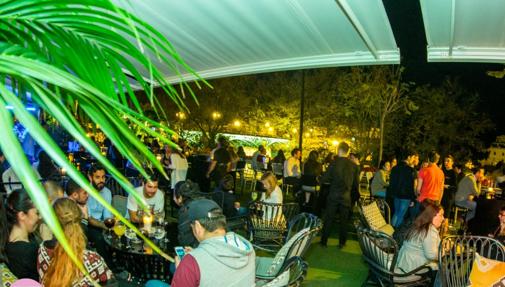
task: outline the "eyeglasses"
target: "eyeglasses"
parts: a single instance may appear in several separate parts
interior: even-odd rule
[[[505,217],[505,213],[501,213],[497,216],[504,217]]]

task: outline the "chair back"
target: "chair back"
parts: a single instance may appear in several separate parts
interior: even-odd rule
[[[442,239],[439,248],[439,269],[442,286],[446,287],[459,286],[469,286],[469,278],[476,253],[489,259],[505,262],[505,247],[498,241],[492,238],[479,236],[449,236]]]
[[[366,199],[361,199],[358,203],[358,205],[360,213],[363,211],[363,207],[373,203],[375,202],[377,205],[386,223],[390,223],[391,221],[391,212],[390,208],[388,204],[384,199],[378,198],[364,198]]]
[[[124,264],[124,268],[130,272],[132,276],[145,281],[153,279],[164,280],[169,281],[171,276],[170,267],[169,262],[158,254],[154,254],[150,255],[141,253],[128,252],[123,250],[115,249],[117,255],[118,261]]]
[[[380,278],[389,273],[394,273],[398,251],[398,246],[393,238],[384,233],[375,231],[360,225],[357,226],[358,239],[363,256],[371,271],[375,274],[380,274]]]
[[[309,228],[305,228],[296,234],[287,242],[286,242],[276,254],[267,270],[266,275],[269,276],[275,276],[279,275],[279,272],[285,261],[295,256],[299,256],[299,254],[304,253],[307,243],[311,244],[308,239],[312,233]]]
[[[288,231],[286,237],[286,241],[287,241],[294,235],[300,231],[306,228],[308,228],[311,230],[317,228],[321,229],[322,225],[322,221],[316,215],[309,213],[304,213],[306,212],[297,215],[288,222]]]
[[[268,281],[264,280],[257,280],[255,286],[269,287],[286,286],[299,286],[304,279],[307,274],[308,264],[299,257],[292,257],[286,261],[279,271],[279,275],[272,280]]]

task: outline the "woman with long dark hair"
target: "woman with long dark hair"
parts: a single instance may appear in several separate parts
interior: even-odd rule
[[[4,205],[3,195],[0,195],[0,277],[0,282],[2,283],[1,287],[5,287],[9,286],[17,280],[16,276],[7,268],[8,259],[5,248],[9,236],[9,232]]]
[[[92,279],[102,284],[114,278],[113,275],[101,256],[97,253],[92,251],[86,250],[86,238],[82,229],[81,224],[82,213],[76,202],[68,198],[60,198],[55,201],[53,207],[57,217],[63,229],[65,235],[69,240],[70,245],[77,258],[81,258],[84,265]],[[60,244],[55,240],[45,241],[41,246],[38,255],[39,267],[38,271],[44,286],[60,287],[77,286],[93,286],[93,283],[86,277],[81,272],[75,264],[71,260],[69,256]]]
[[[423,202],[424,209],[417,217],[408,231],[407,230],[406,238],[400,250],[396,266],[402,272],[407,273],[425,264],[433,262],[435,268],[438,257],[438,251],[440,240],[439,230],[444,220],[444,210],[438,203],[430,202]]]
[[[8,268],[19,278],[29,278],[38,281],[39,277],[37,271],[37,256],[38,244],[32,240],[30,235],[36,230],[40,220],[39,214],[32,201],[25,190],[21,189],[16,189],[8,196],[6,206],[6,214],[8,233],[8,238],[5,249],[8,260]]]

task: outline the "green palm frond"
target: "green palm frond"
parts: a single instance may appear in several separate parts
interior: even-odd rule
[[[163,137],[161,133],[172,134],[170,129],[144,116],[139,102],[129,79],[133,79],[146,93],[151,106],[155,109],[160,105],[152,92],[154,85],[159,85],[180,109],[187,109],[184,103],[184,89],[181,97],[149,58],[155,57],[160,65],[166,66],[176,75],[188,72],[198,77],[182,59],[164,36],[136,16],[106,0],[0,0],[0,78],[17,84],[19,90],[32,92],[32,98],[44,111],[55,119],[99,161],[127,192],[131,193],[145,209],[144,203],[127,179],[103,156],[98,148],[86,135],[86,130],[75,117],[79,115],[99,126],[104,133],[127,159],[145,176],[144,163],[148,161],[157,169],[164,173],[161,165],[154,156],[137,138],[125,121],[125,117],[133,125],[167,144],[174,145],[169,139]],[[12,117],[6,106],[12,106],[14,115],[27,129],[31,135],[57,164],[68,171],[69,176],[146,241],[157,252],[170,259],[107,203],[81,174],[68,161],[65,155],[33,116],[25,110],[21,96],[17,96],[3,86],[0,86],[0,135],[2,139],[0,146],[13,168],[56,237],[77,265],[84,272],[83,266],[71,251],[40,184],[33,173],[20,145],[12,130]],[[187,84],[182,85],[196,102],[196,97]],[[158,128],[161,132],[152,131],[145,123]]]

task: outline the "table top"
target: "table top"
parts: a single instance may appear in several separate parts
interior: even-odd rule
[[[154,253],[151,247],[149,246],[131,230],[127,228],[126,234],[121,237],[121,246],[119,246],[119,238],[111,229],[111,237],[108,236],[108,231],[104,231],[104,239],[107,244],[115,250],[128,253],[149,255],[153,255]],[[165,236],[161,239],[154,238],[154,232],[152,232],[146,236],[164,252],[170,255],[175,254],[174,249],[177,243],[177,226],[173,224],[164,224]],[[152,227],[152,231],[158,227]]]

